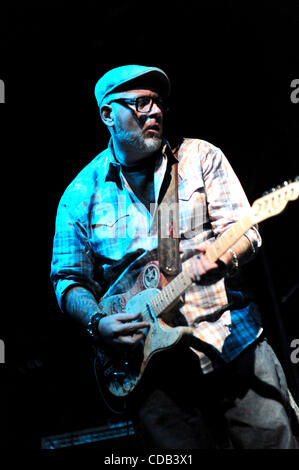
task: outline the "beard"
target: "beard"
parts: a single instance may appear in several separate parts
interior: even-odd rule
[[[146,137],[142,133],[138,132],[129,132],[124,129],[119,129],[116,134],[116,139],[120,142],[122,146],[127,148],[131,153],[135,153],[138,160],[146,157],[156,152],[160,149],[163,140],[161,136],[157,135],[153,135]]]

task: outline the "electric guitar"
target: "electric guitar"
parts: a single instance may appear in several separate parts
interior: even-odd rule
[[[186,326],[171,326],[171,310],[183,293],[191,286],[192,282],[188,272],[188,260],[183,265],[183,270],[169,283],[160,272],[157,261],[153,260],[145,264],[132,288],[122,294],[104,296],[99,304],[100,310],[106,314],[142,312],[142,319],[151,325],[146,332],[145,339],[131,352],[124,355],[111,347],[103,345],[95,346],[95,355],[94,366],[96,378],[106,404],[115,411],[119,406],[114,404],[120,399],[124,399],[134,391],[139,383],[150,360],[155,353],[173,347],[181,340],[184,335],[192,335],[192,327]],[[205,255],[212,263],[217,260],[251,227],[282,212],[289,201],[297,199],[299,195],[299,176],[292,182],[287,182],[256,200],[248,212],[239,221],[235,223],[207,248]],[[115,398],[113,407],[109,405],[109,398]],[[168,318],[166,323],[165,314]]]

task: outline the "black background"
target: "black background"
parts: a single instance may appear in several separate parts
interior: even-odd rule
[[[25,7],[3,9],[0,22],[0,78],[5,81],[6,103],[0,107],[2,182],[2,305],[0,338],[5,340],[6,365],[0,365],[4,397],[1,404],[8,417],[3,443],[9,447],[38,448],[41,436],[95,426],[114,421],[99,397],[89,365],[83,337],[60,314],[49,278],[52,242],[57,204],[66,186],[87,163],[106,146],[108,135],[100,121],[93,91],[97,79],[111,67],[132,63],[158,66],[166,71],[172,82],[171,112],[166,123],[167,138],[180,135],[205,139],[220,147],[229,159],[240,179],[251,203],[265,191],[298,175],[298,155],[299,143],[298,120],[299,105],[291,101],[291,82],[298,77],[298,9],[295,2],[275,7],[263,2],[256,8],[232,2],[173,2],[169,4],[153,1],[142,7],[140,3],[127,1],[118,6],[99,7],[97,2],[85,2],[85,8],[70,7],[64,2],[38,7],[32,2]],[[291,202],[283,213],[262,223],[260,227],[264,243],[257,259],[246,268],[245,275],[262,308],[266,333],[284,366],[293,395],[299,399],[297,366],[290,361],[291,341],[298,337],[298,202]]]

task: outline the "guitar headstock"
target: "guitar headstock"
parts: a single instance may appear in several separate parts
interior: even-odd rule
[[[285,208],[288,202],[292,200],[296,200],[299,196],[299,177],[297,176],[293,182],[291,181],[285,182],[280,186],[271,189],[271,191],[265,194],[254,202],[251,209],[251,213],[254,220],[254,223],[258,223],[282,212]]]

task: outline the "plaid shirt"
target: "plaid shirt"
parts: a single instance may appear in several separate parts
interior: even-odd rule
[[[148,260],[157,258],[157,210],[149,211],[139,201],[122,174],[121,167],[114,157],[111,141],[109,146],[83,169],[66,190],[60,201],[57,214],[51,274],[59,306],[63,311],[63,297],[67,290],[74,285],[81,285],[92,291],[98,301],[105,293],[109,295],[126,292],[135,283],[136,275]],[[220,149],[205,141],[197,139],[184,139],[178,152],[179,166],[180,249],[185,260],[194,255],[195,248],[204,241],[212,242],[243,215],[250,207],[244,192],[228,161]],[[226,280],[222,279],[209,286],[194,284],[186,291],[184,303],[179,310],[203,347],[196,350],[204,373],[208,373],[224,361],[229,362],[258,337],[263,331],[254,304],[246,302],[240,309],[227,310],[215,319],[212,314],[233,299],[244,300],[242,292],[229,291]],[[156,163],[154,179],[155,202],[157,201],[167,166],[167,142]],[[261,245],[261,237],[254,226],[245,234],[251,242],[252,254]]]

